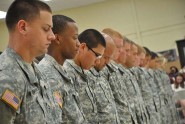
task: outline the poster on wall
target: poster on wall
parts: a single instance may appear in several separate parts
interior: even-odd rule
[[[176,49],[171,49],[167,50],[158,52],[160,54],[164,56],[168,61],[168,62],[172,62],[178,59],[176,52]]]

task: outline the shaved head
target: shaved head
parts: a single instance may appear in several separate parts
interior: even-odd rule
[[[115,51],[113,50],[117,47],[116,46],[112,38],[108,35],[104,33],[101,34],[103,35],[105,40],[106,40],[106,48],[104,54],[109,51]]]
[[[95,65],[95,69],[98,71],[102,70],[106,65],[107,64],[111,61],[109,60],[113,58],[113,55],[116,48],[116,46],[112,38],[108,35],[104,33],[102,33],[103,36],[106,42],[106,47],[102,58],[100,59],[100,63]]]

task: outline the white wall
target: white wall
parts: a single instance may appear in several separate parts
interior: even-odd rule
[[[108,1],[87,6],[55,12],[55,14],[63,14],[68,16],[74,19],[77,23],[79,27],[80,32],[88,28],[94,28],[100,31],[104,28],[110,27],[118,31],[132,40],[141,45],[149,47],[152,51],[161,51],[173,48],[176,48],[175,40],[183,39],[185,35],[185,0],[108,0]],[[7,40],[7,35],[4,28],[4,24],[0,24],[0,35],[1,39],[0,44],[1,45],[0,50],[2,50],[5,48]]]

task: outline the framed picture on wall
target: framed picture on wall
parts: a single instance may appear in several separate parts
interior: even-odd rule
[[[178,58],[176,53],[176,49],[171,49],[167,50],[158,52],[160,54],[164,56],[168,61],[169,62],[171,62],[177,60],[177,58]]]
[[[185,65],[185,39],[181,39],[183,40],[177,40],[176,42],[178,50],[180,60],[181,66],[182,67],[184,67]]]

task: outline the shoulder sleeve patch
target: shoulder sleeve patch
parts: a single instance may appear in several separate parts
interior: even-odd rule
[[[21,103],[21,101],[14,93],[7,89],[3,94],[1,98],[3,102],[4,102],[10,106],[16,111],[17,111]]]
[[[54,92],[54,95],[58,104],[59,104],[60,108],[62,108],[62,105],[63,101],[61,95],[60,96],[59,92],[55,91],[57,92]]]

